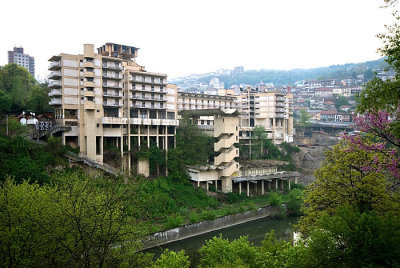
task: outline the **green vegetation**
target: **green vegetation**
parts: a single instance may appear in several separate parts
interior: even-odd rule
[[[47,85],[43,84],[44,85],[39,84],[30,74],[25,68],[21,67],[14,63],[11,63],[4,66],[0,66],[0,115],[13,113],[17,114],[25,110],[29,109],[39,113],[49,110],[49,106],[48,104],[49,100]]]
[[[300,109],[300,118],[297,124],[298,124],[299,127],[304,130],[307,127],[311,126],[313,124],[310,122],[311,116],[307,111],[306,108],[302,108],[304,109]]]

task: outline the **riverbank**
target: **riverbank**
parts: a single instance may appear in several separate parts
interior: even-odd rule
[[[149,235],[144,239],[143,244],[143,249],[147,249],[159,246],[165,244],[181,240],[217,230],[240,224],[262,218],[268,217],[272,217],[280,213],[279,208],[269,206],[246,212],[228,215],[211,220],[204,221],[192,224],[189,224],[168,230],[156,233]]]

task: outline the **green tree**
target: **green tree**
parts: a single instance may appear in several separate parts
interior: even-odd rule
[[[157,259],[155,263],[152,267],[157,268],[188,268],[190,265],[189,257],[185,255],[184,249],[178,252],[176,252],[166,249],[162,255]]]
[[[324,212],[334,216],[337,208],[347,205],[352,207],[361,213],[373,210],[380,212],[394,211],[398,211],[399,207],[399,191],[397,185],[397,180],[389,177],[387,173],[373,167],[369,163],[375,163],[378,159],[376,153],[368,151],[346,142],[342,142],[331,149],[333,150],[325,152],[326,158],[321,168],[315,172],[316,181],[313,182],[306,191],[306,197],[304,201],[308,205],[302,208],[305,215],[299,221],[303,233],[307,233],[310,229],[314,228],[313,225],[320,217]]]
[[[26,97],[36,82],[35,80],[26,69],[14,63],[10,63],[0,68],[0,101],[6,104],[2,107],[3,113],[19,113],[27,109],[27,99]],[[4,102],[11,100],[11,104],[7,104]]]
[[[311,126],[311,121],[310,123],[311,116],[304,107],[303,109],[300,109],[300,119],[298,124],[302,129],[306,129],[304,128]]]
[[[292,189],[288,195],[287,209],[289,214],[297,215],[297,216],[301,215],[301,209],[303,205],[304,201],[303,200],[303,194],[301,190],[296,188],[294,189]]]
[[[247,237],[241,237],[231,242],[227,239],[223,239],[221,235],[219,238],[215,237],[211,239],[206,241],[205,245],[203,245],[199,251],[200,255],[200,267],[257,267],[257,256],[258,254],[256,248],[248,242]]]
[[[335,105],[336,109],[340,109],[338,108],[344,105],[349,105],[349,103],[346,97],[344,96],[338,96],[335,100]]]
[[[45,84],[41,85],[37,83],[31,87],[31,89],[28,95],[27,106],[28,108],[38,114],[51,110],[50,106],[49,105],[50,98],[48,95],[47,85]]]

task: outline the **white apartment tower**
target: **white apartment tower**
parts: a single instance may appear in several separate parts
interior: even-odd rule
[[[62,133],[62,142],[71,146],[80,148],[80,154],[102,165],[104,160],[104,152],[109,148],[117,148],[122,156],[122,163],[124,169],[147,175],[149,173],[148,164],[140,164],[132,153],[144,147],[153,144],[164,150],[175,146],[175,129],[178,124],[177,115],[177,86],[167,84],[167,75],[159,73],[147,72],[144,67],[136,63],[139,48],[111,43],[107,43],[98,49],[96,54],[92,44],[85,44],[83,55],[60,54],[50,58],[49,75],[51,91],[48,95],[52,97],[50,103],[54,108],[55,112],[56,124],[70,126],[72,130]]]

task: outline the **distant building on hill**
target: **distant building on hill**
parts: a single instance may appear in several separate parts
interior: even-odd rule
[[[14,46],[13,51],[8,51],[8,63],[15,63],[25,68],[29,71],[32,76],[35,76],[35,62],[34,57],[29,56],[28,54],[24,54],[24,49],[21,47],[15,47]]]

